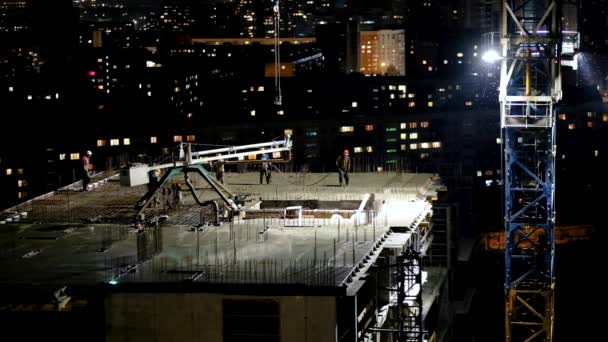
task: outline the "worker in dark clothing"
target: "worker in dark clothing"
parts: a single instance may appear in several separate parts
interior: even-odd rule
[[[225,167],[224,169],[225,161],[222,159],[220,159],[215,162],[216,179],[219,183],[224,184],[224,175]],[[221,156],[221,154],[218,154],[218,156]]]
[[[260,168],[260,184],[263,184],[263,179],[266,178],[266,183],[270,185],[272,172],[271,171],[271,163],[269,162],[262,162]],[[266,153],[262,155],[261,159],[264,160],[268,160],[269,158],[268,153],[267,155]]]
[[[156,193],[157,188],[159,187],[160,181],[160,170],[158,169],[151,169],[148,173],[149,179],[148,188],[148,192],[150,196],[153,196],[153,199],[151,200],[151,204],[153,208],[156,208],[160,203],[159,196],[160,195]]]
[[[339,182],[341,187],[343,183],[343,179],[344,179],[345,185],[348,186],[349,182],[349,178],[348,174],[351,168],[351,160],[349,156],[349,152],[348,150],[344,150],[342,155],[339,156],[336,161],[336,165],[338,169],[339,173]]]
[[[83,192],[89,191],[88,190],[88,184],[89,184],[91,180],[90,167],[91,169],[90,158],[93,152],[89,151],[86,151],[84,155],[82,156],[81,161],[81,168],[82,180]]]

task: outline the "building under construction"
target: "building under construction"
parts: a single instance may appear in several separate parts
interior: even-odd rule
[[[397,173],[354,173],[348,187],[337,186],[337,174],[285,173],[274,171],[271,184],[259,184],[259,173],[226,173],[224,188],[239,211],[232,210],[213,185],[198,174],[166,178],[153,193],[147,184],[127,186],[119,173],[96,174],[90,191],[82,192],[79,182],[0,212],[0,287],[0,315],[4,332],[28,340],[35,338],[87,341],[391,341],[443,341],[449,332],[451,319],[448,307],[451,207],[438,203],[445,189],[436,175]]]

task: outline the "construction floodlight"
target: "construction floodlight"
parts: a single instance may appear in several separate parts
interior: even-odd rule
[[[496,50],[487,50],[482,56],[482,60],[487,63],[493,63],[497,62],[501,58],[499,54]]]

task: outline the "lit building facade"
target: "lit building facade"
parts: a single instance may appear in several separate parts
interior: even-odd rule
[[[405,75],[405,35],[404,30],[381,30],[377,31],[361,31],[359,37],[359,71],[367,75],[380,75],[399,76]]]

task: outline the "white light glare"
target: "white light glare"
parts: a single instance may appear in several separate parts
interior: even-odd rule
[[[487,50],[482,56],[482,60],[485,62],[489,63],[493,63],[499,60],[500,58],[500,56],[497,51],[493,50]]]

